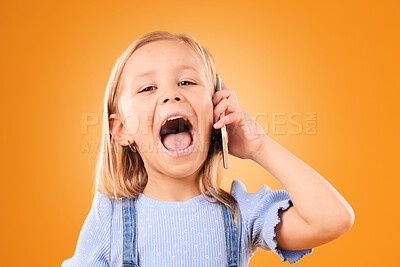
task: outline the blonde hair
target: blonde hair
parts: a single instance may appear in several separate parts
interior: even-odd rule
[[[115,113],[119,114],[118,105],[121,92],[121,74],[128,59],[137,49],[151,42],[159,40],[174,40],[188,44],[200,57],[206,69],[207,79],[214,89],[216,82],[216,73],[215,62],[212,56],[206,49],[201,46],[195,38],[190,35],[185,33],[177,34],[173,34],[163,31],[153,31],[142,36],[134,41],[122,54],[114,65],[105,93],[101,147],[96,159],[94,191],[103,193],[110,197],[117,199],[122,197],[135,198],[142,192],[147,183],[148,176],[141,157],[138,153],[134,153],[125,147],[123,147],[115,141],[110,133],[109,116]],[[208,201],[205,195],[214,197],[217,201],[212,203],[222,202],[233,215],[237,223],[238,209],[236,203],[231,194],[223,190],[220,186],[222,178],[222,151],[218,149],[213,141],[215,137],[215,132],[210,143],[210,148],[206,159],[200,173],[200,190],[204,198]],[[234,205],[229,205],[228,201]]]

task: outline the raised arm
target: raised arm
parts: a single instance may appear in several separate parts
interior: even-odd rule
[[[288,151],[275,141],[266,135],[260,135],[263,141],[257,152],[252,159],[263,167],[282,183],[289,195],[294,205],[281,214],[281,222],[276,228],[276,240],[280,249],[291,250],[305,249],[318,246],[333,240],[339,237],[348,231],[353,225],[355,216],[352,208],[347,202],[329,182],[317,172],[301,160]]]
[[[263,167],[282,183],[290,197],[293,206],[281,213],[281,221],[276,227],[277,233],[276,240],[280,248],[286,250],[295,250],[312,248],[336,239],[348,231],[354,223],[354,213],[351,207],[332,185],[312,168],[289,152],[276,142],[266,135],[264,131],[247,111],[240,107],[235,92],[222,81],[222,90],[215,93],[213,98],[214,110],[214,128],[218,129],[226,125],[228,133],[228,145],[230,154],[243,159],[252,159]],[[218,116],[225,111],[225,115],[221,120]]]

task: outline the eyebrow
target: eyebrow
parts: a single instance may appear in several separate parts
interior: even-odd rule
[[[180,65],[176,68],[179,69],[190,69],[195,71],[198,72],[198,70],[194,67],[190,65],[187,65],[183,64],[185,65]],[[148,72],[141,73],[135,76],[135,79],[147,76],[148,75],[156,73],[153,71],[146,71]]]

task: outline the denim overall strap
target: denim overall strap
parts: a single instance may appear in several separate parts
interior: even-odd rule
[[[223,211],[225,230],[227,257],[227,266],[230,267],[237,267],[238,265],[238,230],[233,217],[230,213],[228,209],[225,205],[221,203]],[[233,207],[233,206],[230,202],[229,204]]]
[[[129,198],[123,197],[122,201],[123,217],[123,236],[122,267],[136,267],[140,265],[137,265],[136,248],[136,214],[135,199],[131,199]]]

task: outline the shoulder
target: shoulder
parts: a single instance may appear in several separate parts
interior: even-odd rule
[[[260,218],[264,214],[275,209],[276,208],[285,209],[289,208],[292,203],[288,194],[286,190],[272,190],[266,185],[261,186],[259,190],[254,193],[249,193],[246,188],[243,182],[239,180],[233,180],[231,188],[231,194],[237,202],[238,207],[242,214],[243,218],[247,224],[252,224],[255,220]]]
[[[100,192],[96,192],[93,199],[90,211],[85,220],[80,232],[74,254],[71,258],[67,259],[62,263],[62,267],[83,266],[109,266],[110,258],[110,236],[111,222],[113,209],[112,200],[106,195]]]
[[[286,191],[282,190],[278,190],[272,191],[267,185],[263,185],[254,193],[249,193],[243,182],[239,180],[233,180],[231,188],[231,195],[233,196],[237,203],[238,208],[242,216],[244,228],[250,240],[252,249],[254,250],[260,240],[262,230],[264,227],[266,221],[270,222],[274,220],[276,209],[287,209],[290,205],[290,199]]]
[[[244,229],[248,239],[251,255],[260,247],[265,250],[271,250],[281,257],[282,262],[283,261],[289,260],[290,263],[294,263],[300,260],[303,256],[312,252],[312,250],[286,251],[278,248],[275,238],[276,234],[275,230],[280,221],[279,211],[284,211],[291,207],[293,204],[286,190],[271,190],[267,185],[263,185],[257,192],[253,193],[248,192],[243,182],[239,180],[233,180],[231,188],[231,194],[235,199],[237,201],[238,207],[243,217]]]
[[[101,228],[108,233],[111,223],[113,212],[113,200],[105,194],[101,192],[96,192],[93,198],[90,210],[88,214],[83,227],[82,230],[89,231],[91,232],[94,228],[97,232]]]
[[[91,210],[92,214],[94,210],[94,212],[95,218],[101,221],[102,219],[106,219],[110,217],[111,217],[113,209],[113,199],[110,198],[105,194],[101,192],[96,192],[94,196],[91,208]]]
[[[265,199],[264,202],[273,202],[279,200],[285,200],[289,199],[288,193],[284,190],[276,190],[272,191],[267,185],[263,185],[257,192],[253,193],[249,193],[245,185],[242,181],[236,179],[232,181],[231,190],[231,194],[235,199],[237,201],[243,205],[248,204],[254,205],[256,201],[262,200],[260,199]]]
[[[96,192],[93,199],[94,200],[93,202],[97,204],[101,204],[102,206],[111,208],[112,206],[112,201],[113,199],[107,196],[105,193],[101,192]]]
[[[233,181],[231,187],[231,192],[232,196],[236,197],[240,199],[246,197],[254,198],[260,193],[268,192],[272,190],[266,185],[264,185],[255,193],[249,193],[245,185],[242,181],[236,179],[234,180]]]

